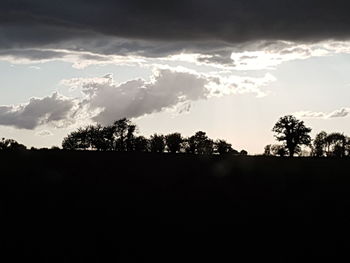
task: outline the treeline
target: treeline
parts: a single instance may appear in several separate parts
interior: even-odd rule
[[[245,149],[239,152],[231,147],[233,146],[224,140],[213,140],[208,137],[205,132],[201,131],[196,132],[193,136],[186,138],[179,133],[172,133],[167,135],[155,134],[147,138],[143,136],[137,136],[137,126],[127,119],[123,118],[106,127],[99,125],[92,125],[76,130],[63,139],[62,148],[66,150],[87,150],[106,151],[129,152],[144,152],[161,153],[165,152],[174,153],[209,154],[219,153],[217,154],[238,154],[247,155]]]
[[[327,134],[324,130],[316,135],[312,142],[309,146],[309,155],[316,157],[350,157],[350,137],[345,135],[341,133],[335,132]],[[288,150],[284,144],[270,144],[265,146],[264,155],[269,156],[285,156],[289,155]],[[303,155],[300,147],[296,153],[297,155]]]
[[[8,139],[2,138],[0,141],[0,151],[15,151],[26,150],[26,146],[23,145],[12,139]]]
[[[84,150],[107,151],[126,152],[179,153],[202,154],[228,154],[245,155],[249,154],[245,150],[239,151],[233,149],[231,144],[224,140],[214,140],[209,138],[204,131],[197,131],[193,136],[188,137],[184,137],[179,133],[175,132],[167,135],[158,134],[154,134],[148,138],[137,135],[137,126],[128,119],[123,118],[108,126],[96,125],[91,125],[79,128],[69,134],[63,139],[62,146],[63,150]],[[295,156],[336,157],[350,157],[350,137],[338,132],[334,132],[328,134],[324,131],[317,134],[313,140],[310,136],[311,128],[305,126],[304,122],[291,115],[286,115],[277,121],[272,130],[275,134],[276,139],[281,144],[270,144],[265,146],[263,155],[268,156]],[[25,146],[11,139],[2,138],[0,141],[0,150],[26,150]],[[49,149],[45,148],[39,149],[32,147],[31,150],[60,150],[59,147],[54,146]]]
[[[350,157],[350,137],[347,136],[341,133],[336,132],[328,134],[324,131],[317,134],[313,140],[311,138],[309,134],[311,132],[311,128],[305,126],[303,121],[297,120],[293,115],[286,115],[288,116],[281,117],[272,130],[275,134],[275,138],[283,144],[266,145],[264,149],[264,155],[267,156],[271,155],[280,156],[294,156],[294,154],[302,155],[302,150],[301,146],[306,146],[311,150],[309,155],[317,157]]]

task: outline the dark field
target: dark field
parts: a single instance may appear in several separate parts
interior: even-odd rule
[[[90,152],[28,151],[20,153],[0,153],[1,171],[0,181],[1,193],[1,237],[2,247],[14,262],[18,259],[54,262],[107,262],[122,261],[200,262],[204,259],[214,262],[230,261],[245,262],[259,262],[265,259],[281,262],[310,262],[322,260],[333,261],[349,248],[350,190],[350,159],[287,158],[236,156],[203,156],[160,154],[126,154]]]

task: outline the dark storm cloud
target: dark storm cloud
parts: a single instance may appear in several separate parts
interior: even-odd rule
[[[314,41],[332,38],[343,39],[350,37],[350,17],[348,13],[350,3],[346,0],[256,0],[252,1],[242,0],[223,0],[219,1],[207,0],[146,1],[142,0],[101,0],[97,1],[87,0],[64,0],[58,1],[36,0],[2,0],[1,4],[0,25],[0,48],[51,46],[72,41],[70,48],[78,48],[83,43],[82,39],[99,38],[104,41],[102,36],[116,37],[126,39],[150,41],[146,46],[135,42],[127,42],[123,50],[121,42],[119,48],[120,53],[128,49],[139,51],[145,49],[155,54],[166,53],[186,47],[190,43],[209,43],[218,41],[229,45],[247,41],[268,40]],[[94,48],[109,46],[107,43],[95,43]],[[159,41],[159,50],[147,46],[154,45],[154,41]],[[110,53],[119,50],[110,46]],[[108,48],[103,51],[108,53]]]

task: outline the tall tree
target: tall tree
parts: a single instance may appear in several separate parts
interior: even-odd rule
[[[130,124],[131,124],[129,120],[125,118],[124,118],[114,122],[113,127],[114,127],[115,145],[115,150],[118,151],[122,152],[126,151],[126,137],[128,132],[128,128]]]
[[[126,118],[124,118],[114,122],[113,126],[112,126],[114,130],[114,136],[115,150],[118,151],[122,152],[127,151],[133,151],[133,144],[134,134],[136,130],[137,127],[130,120]]]
[[[135,151],[135,137],[136,125],[130,123],[128,126],[128,128],[126,138],[126,151],[131,152]]]
[[[275,137],[279,141],[285,142],[286,146],[291,157],[297,152],[301,145],[310,145],[311,141],[311,138],[309,134],[311,132],[311,128],[306,127],[303,121],[297,120],[293,115],[286,115],[288,116],[281,117],[275,125],[272,130],[272,131],[276,133]]]

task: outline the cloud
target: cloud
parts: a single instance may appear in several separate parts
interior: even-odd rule
[[[332,38],[349,38],[349,31],[350,19],[348,15],[349,2],[345,0],[330,1],[326,0],[292,0],[282,1],[276,0],[256,1],[235,0],[237,1],[223,0],[219,3],[209,0],[188,0],[171,1],[151,0],[146,2],[139,0],[107,0],[95,1],[73,0],[64,0],[54,5],[44,0],[31,1],[27,0],[3,0],[2,5],[3,14],[1,18],[2,30],[7,37],[1,42],[5,43],[16,40],[19,46],[25,42],[32,44],[49,44],[69,39],[97,34],[134,39],[148,39],[158,41],[186,41],[220,40],[233,43],[239,43],[252,40],[316,40]],[[29,35],[33,32],[37,32],[34,36]]]
[[[350,113],[350,108],[343,108],[339,110],[337,110],[333,112],[328,115],[328,118],[334,118],[345,117],[349,115]]]
[[[196,62],[218,65],[227,65],[241,67],[255,64],[254,56],[266,58],[265,54],[239,54],[243,51],[257,51],[264,47],[265,51],[275,45],[279,47],[278,55],[292,60],[294,54],[304,57],[315,54],[304,48],[300,48],[298,44],[313,44],[320,41],[336,40],[341,42],[350,38],[350,18],[348,14],[350,3],[345,0],[330,1],[326,0],[290,0],[284,1],[276,0],[250,0],[223,0],[218,3],[211,0],[172,1],[110,0],[93,1],[77,0],[63,0],[56,4],[43,0],[3,0],[0,21],[0,56],[3,60],[21,58],[22,62],[53,59],[72,61],[77,68],[96,63],[112,63],[121,60],[121,56],[157,58],[177,54],[199,54]],[[295,48],[281,49],[283,41],[291,42]],[[238,57],[234,55],[232,62],[231,52],[238,53]],[[339,44],[335,49],[342,49],[343,44]],[[269,52],[275,54],[277,50]]]
[[[259,97],[266,95],[262,89],[275,79],[270,73],[262,77],[245,77],[235,76],[225,77],[217,75],[207,74],[200,74],[180,67],[176,68],[165,67],[161,68],[155,68],[153,74],[148,81],[141,79],[135,79],[117,84],[113,81],[112,75],[108,74],[101,78],[76,78],[64,80],[60,83],[76,89],[81,89],[84,96],[79,104],[79,114],[86,113],[85,116],[89,115],[92,120],[104,124],[108,124],[117,119],[125,117],[130,118],[134,118],[174,108],[180,113],[188,112],[191,107],[191,102],[201,100],[228,95],[235,94],[252,93]]]
[[[16,106],[0,106],[0,125],[7,126],[11,126],[22,129],[33,129],[40,125],[47,124],[51,124],[59,126],[63,126],[68,124],[70,120],[70,116],[74,107],[74,100],[66,98],[56,93],[52,95],[47,97],[41,98],[32,98],[27,104]]]
[[[53,134],[51,131],[47,130],[42,130],[36,133],[36,135],[40,136],[44,136],[44,137],[48,136],[52,136]]]
[[[13,64],[24,64],[43,63],[48,62],[54,60],[58,61],[62,61],[72,63],[74,68],[81,69],[86,67],[90,65],[107,64],[132,65],[138,64],[144,61],[140,58],[136,57],[132,55],[109,55],[94,53],[88,51],[80,50],[78,51],[66,49],[48,48],[24,48],[22,49],[10,49],[0,50],[0,60],[7,61]]]
[[[107,74],[101,78],[74,78],[61,81],[61,85],[67,86],[71,89],[79,89],[83,95],[79,98],[65,97],[56,93],[43,98],[31,98],[28,103],[15,106],[8,105],[0,106],[0,125],[11,126],[22,129],[34,129],[42,125],[52,125],[56,127],[65,127],[75,124],[84,124],[96,122],[106,125],[120,118],[135,118],[167,110],[176,110],[180,114],[191,110],[191,102],[229,95],[250,93],[262,98],[266,94],[263,89],[276,79],[269,73],[261,77],[223,76],[212,74],[200,74],[181,67],[173,68],[164,66],[155,68],[149,81],[142,79],[134,79],[121,83],[115,83],[111,74]]]
[[[186,72],[172,71],[168,69],[155,71],[149,82],[141,79],[132,80],[116,85],[113,81],[110,75],[105,76],[102,80],[98,81],[93,80],[88,83],[82,79],[82,90],[86,97],[81,103],[81,107],[87,106],[88,111],[101,109],[97,115],[91,118],[95,121],[104,124],[108,124],[117,119],[125,117],[130,118],[142,116],[146,114],[150,114],[161,111],[185,101],[195,101],[200,99],[204,99],[208,96],[209,91],[206,87],[208,80],[202,76]]]
[[[329,113],[321,112],[303,111],[301,111],[294,113],[297,117],[304,118],[312,118],[325,119],[340,118],[347,117],[350,113],[350,108],[342,108]]]

